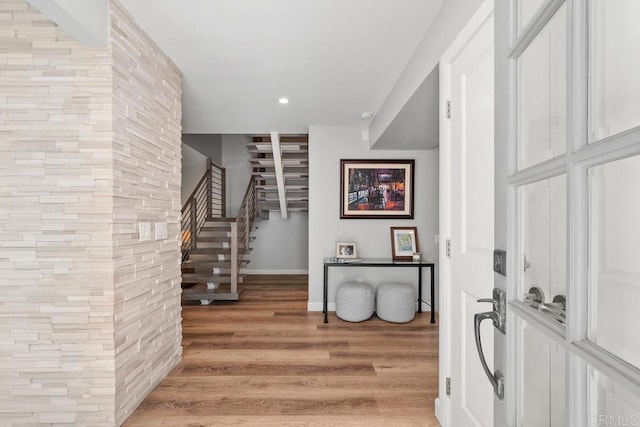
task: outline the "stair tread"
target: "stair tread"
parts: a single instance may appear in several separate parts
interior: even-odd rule
[[[287,196],[286,199],[288,201],[300,202],[303,201],[308,201],[308,197],[300,196],[297,197]],[[264,202],[279,202],[279,199],[260,198],[259,201]]]
[[[308,190],[308,185],[291,185],[285,184],[285,189],[290,190]],[[260,184],[256,184],[256,188],[260,189],[264,189],[269,190],[274,189],[278,190],[276,185],[270,185],[266,184],[264,185]]]
[[[308,173],[299,172],[301,173],[295,172],[288,173],[284,172],[283,175],[285,179],[288,178],[300,178],[300,179],[304,178],[308,178]],[[275,172],[253,172],[253,175],[257,177],[261,177],[275,179],[276,175]]]
[[[208,277],[204,276],[183,277],[181,283],[186,285],[191,284],[197,284],[214,283],[217,285],[228,285],[232,282],[230,277]]]
[[[193,262],[187,261],[183,264],[183,268],[196,270],[205,269],[213,270],[215,268],[221,269],[223,273],[228,271],[230,267],[230,261],[226,260],[218,263],[210,261],[206,261],[198,262],[200,261]],[[249,260],[242,260],[239,262],[241,265],[245,264],[249,264]],[[185,274],[192,274],[187,272]],[[195,274],[200,274],[198,273],[192,273]]]
[[[217,248],[201,247],[197,247],[199,248],[189,250],[191,254],[196,254],[200,253],[205,254],[212,254],[210,255],[219,254],[225,254],[230,253],[231,249],[229,248],[222,248],[224,247]]]
[[[190,255],[219,255],[217,254],[224,255],[230,255],[230,248],[196,248],[189,251]],[[240,252],[245,254],[250,252],[253,248],[245,248],[243,252]]]
[[[308,159],[306,158],[282,158],[281,161],[283,165],[291,165],[308,164]],[[263,165],[274,165],[274,159],[270,158],[251,158],[249,163]]]
[[[201,269],[202,271],[182,272],[182,277],[212,277],[210,278],[226,277],[226,278],[230,277],[231,273],[228,269],[224,272],[214,273],[209,269],[202,267]],[[187,268],[190,270],[199,270],[192,268]],[[208,269],[209,271],[203,271]]]
[[[182,273],[182,281],[184,282],[188,280],[196,280],[203,283],[206,282],[217,282],[223,279],[228,279],[231,277],[230,273],[218,275],[219,274],[208,274],[200,273],[202,274],[190,273]]]

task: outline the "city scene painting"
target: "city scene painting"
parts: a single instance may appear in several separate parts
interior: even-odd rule
[[[414,160],[341,160],[341,218],[345,219],[352,218],[413,218],[413,188]]]

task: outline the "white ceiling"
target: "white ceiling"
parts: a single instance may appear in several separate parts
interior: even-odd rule
[[[310,125],[363,125],[360,114],[366,111],[377,112],[422,39],[444,0],[153,0],[121,0],[142,27],[174,61],[183,72],[183,133],[261,133],[276,131],[289,133],[306,132]],[[280,105],[277,101],[283,95],[290,99],[289,105]]]

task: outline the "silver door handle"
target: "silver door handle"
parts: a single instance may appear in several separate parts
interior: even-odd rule
[[[551,316],[555,320],[563,324],[567,323],[566,322],[566,297],[563,295],[556,295],[553,299],[553,303],[546,303],[542,304],[541,311],[546,314]]]
[[[496,395],[500,400],[504,400],[504,375],[498,370],[492,373],[487,364],[481,341],[481,334],[480,329],[482,321],[490,319],[495,328],[504,333],[506,332],[506,293],[498,288],[494,288],[492,294],[492,298],[479,299],[478,302],[487,302],[492,303],[492,311],[474,314],[474,333],[476,346],[482,367],[490,382]]]
[[[492,386],[496,395],[500,400],[504,400],[504,378],[500,371],[496,369],[495,373],[491,373],[485,358],[482,346],[480,334],[480,328],[482,321],[489,319],[495,324],[498,322],[498,313],[494,311],[489,312],[477,313],[474,317],[474,330],[476,346],[482,367]]]

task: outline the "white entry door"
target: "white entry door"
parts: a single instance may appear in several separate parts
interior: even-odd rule
[[[483,370],[476,349],[474,330],[474,314],[492,309],[492,305],[477,300],[491,298],[493,286],[492,256],[494,247],[494,148],[494,35],[493,2],[485,2],[442,58],[440,65],[442,103],[444,116],[441,121],[440,162],[441,166],[441,236],[444,240],[440,259],[444,260],[441,267],[441,343],[440,396],[437,402],[437,414],[442,426],[493,426],[493,390]],[[493,327],[490,322],[483,322],[481,334],[485,355],[491,367],[493,361]]]
[[[640,54],[640,2],[636,0],[517,0],[496,3],[496,45],[495,245],[507,250],[507,277],[496,276],[495,286],[505,290],[508,303],[506,335],[496,334],[494,365],[505,374],[504,401],[494,400],[494,425],[516,427],[591,427],[640,425],[640,244]]]

